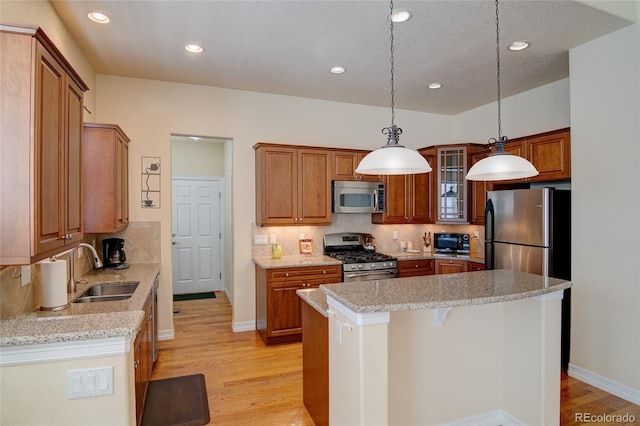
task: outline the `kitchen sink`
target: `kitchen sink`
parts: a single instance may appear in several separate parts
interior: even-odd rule
[[[73,303],[81,303],[102,302],[122,300],[130,298],[135,291],[139,283],[137,280],[132,282],[105,282],[93,286],[85,290]]]

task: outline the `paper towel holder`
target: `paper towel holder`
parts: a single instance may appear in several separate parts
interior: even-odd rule
[[[43,311],[51,311],[50,312],[63,310],[69,308],[70,305],[67,298],[67,291],[66,293],[67,285],[66,274],[67,270],[65,261],[61,261],[56,258],[56,256],[52,256],[49,260],[53,263],[57,262],[63,264],[65,278],[63,280],[64,285],[60,284],[59,288],[55,290],[51,290],[47,292],[44,288],[45,280],[42,270],[43,262],[39,262],[41,265],[41,283],[43,286],[41,293],[41,297],[42,297],[40,310]],[[45,297],[49,300],[45,302]],[[56,290],[59,294],[55,294]],[[57,299],[57,303],[53,301]],[[46,291],[47,296],[44,295]]]

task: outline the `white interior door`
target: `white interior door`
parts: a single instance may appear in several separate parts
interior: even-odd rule
[[[173,294],[186,294],[216,291],[223,289],[221,220],[222,214],[222,178],[216,177],[205,177],[201,178],[189,177],[172,177],[172,245]]]

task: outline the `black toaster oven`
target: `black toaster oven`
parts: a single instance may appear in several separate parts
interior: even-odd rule
[[[466,254],[470,253],[470,238],[469,234],[451,233],[435,233],[434,238],[433,245],[435,253],[443,253]]]

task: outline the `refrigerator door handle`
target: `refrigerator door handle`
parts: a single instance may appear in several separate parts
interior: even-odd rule
[[[486,204],[485,211],[485,269],[492,270],[494,269],[493,242],[494,240],[494,219],[495,215],[493,203],[491,199],[488,199]]]

